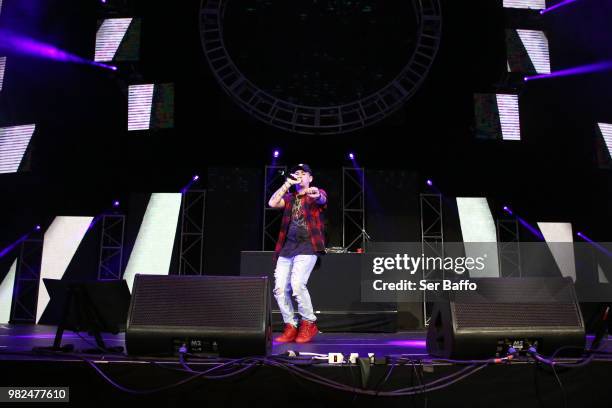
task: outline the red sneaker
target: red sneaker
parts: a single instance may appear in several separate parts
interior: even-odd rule
[[[284,331],[282,335],[275,338],[274,341],[281,343],[293,342],[298,334],[298,332],[297,328],[293,325],[289,323],[287,323],[286,325],[285,323]]]
[[[317,327],[315,323],[306,320],[302,320],[299,328],[299,332],[296,339],[296,343],[306,343],[311,341],[319,332]]]

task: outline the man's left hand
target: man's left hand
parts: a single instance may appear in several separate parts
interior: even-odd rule
[[[308,197],[310,197],[314,199],[318,199],[321,195],[318,188],[314,187],[310,187],[307,192]]]

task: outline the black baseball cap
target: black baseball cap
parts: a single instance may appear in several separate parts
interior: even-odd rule
[[[290,168],[290,173],[294,173],[299,170],[301,170],[310,174],[311,175],[313,174],[311,169],[309,165],[305,164],[298,164]]]

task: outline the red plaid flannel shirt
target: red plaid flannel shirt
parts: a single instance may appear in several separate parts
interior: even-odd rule
[[[316,199],[304,195],[303,209],[304,215],[312,246],[315,252],[325,252],[325,247],[324,226],[321,218],[321,214],[327,207],[327,194],[324,190],[319,189],[321,196],[325,197],[325,204],[321,205],[316,203]],[[277,259],[284,245],[291,220],[293,202],[296,198],[297,192],[284,194],[283,199],[285,204],[279,236],[276,244],[274,258]]]

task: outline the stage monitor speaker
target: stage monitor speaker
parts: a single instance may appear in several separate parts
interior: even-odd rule
[[[155,275],[136,275],[134,282],[126,332],[126,347],[129,355],[172,355],[177,353],[182,346],[186,347],[188,352],[198,354],[216,354],[229,357],[260,356],[268,354],[271,347],[271,322],[269,282],[267,277],[246,277]]]
[[[478,285],[478,290],[474,292],[455,292],[448,302],[438,302],[434,304],[427,335],[427,349],[430,354],[437,357],[459,359],[490,358],[497,356],[505,357],[509,345],[523,353],[530,346],[535,346],[539,354],[550,355],[562,346],[568,346],[585,349],[585,329],[581,312],[576,297],[572,280],[568,278],[480,278],[470,280]]]

